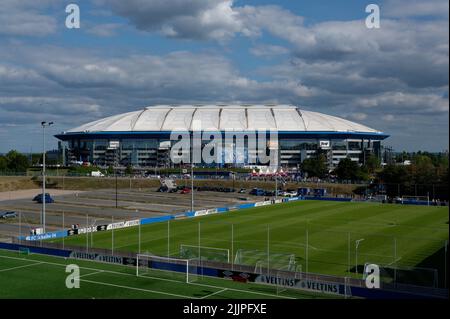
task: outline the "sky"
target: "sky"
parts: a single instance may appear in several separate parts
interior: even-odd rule
[[[42,134],[41,121],[54,121],[54,125],[46,129],[46,149],[56,148],[57,142],[53,135],[91,121],[157,104],[272,103],[293,104],[303,109],[334,115],[369,126],[391,135],[384,143],[398,151],[441,151],[449,149],[449,27],[448,22],[449,2],[445,0],[386,0],[382,1],[342,0],[130,0],[0,0],[0,153],[14,149],[25,152],[42,150]],[[66,5],[76,3],[80,9],[80,29],[66,28]],[[366,6],[371,3],[379,5],[381,21],[379,29],[366,27]]]

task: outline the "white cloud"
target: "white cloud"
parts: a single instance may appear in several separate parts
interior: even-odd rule
[[[355,112],[357,113],[352,113],[347,115],[347,117],[353,120],[359,121],[366,120],[368,117],[369,116],[365,113]]]
[[[382,116],[382,119],[385,121],[390,122],[394,122],[396,119],[394,115],[390,114],[386,114]]]
[[[449,111],[448,98],[434,94],[423,92],[412,93],[398,92],[389,92],[367,98],[360,98],[356,100],[355,104],[365,108],[371,108],[385,110],[390,110],[391,112],[404,113],[427,114],[435,115],[445,113]]]
[[[55,4],[57,0],[45,0],[39,1],[25,0],[21,1],[9,0],[3,0],[1,4],[0,19],[0,35],[15,36],[45,36],[56,32],[57,25],[54,17],[45,14],[41,12],[48,7]]]
[[[414,138],[407,140],[418,128],[439,123],[441,130],[423,130],[421,141],[448,141],[444,131],[449,129],[443,118],[448,115],[448,21],[443,14],[430,19],[422,19],[431,9],[415,7],[422,14],[396,14],[392,3],[390,14],[383,17],[382,28],[376,31],[365,28],[364,21],[331,21],[313,24],[305,24],[304,18],[278,6],[237,6],[229,0],[131,0],[126,2],[117,0],[95,0],[101,10],[109,7],[111,12],[128,20],[133,28],[146,32],[154,32],[174,38],[226,41],[239,34],[250,40],[252,58],[271,58],[279,62],[241,71],[229,55],[212,48],[207,51],[175,51],[164,54],[144,53],[138,50],[132,54],[95,49],[68,49],[63,47],[21,43],[11,41],[0,47],[0,122],[28,124],[43,115],[57,117],[59,123],[64,123],[65,129],[95,118],[123,112],[158,103],[240,103],[293,103],[309,109],[345,117],[397,136],[404,136],[402,142],[419,145]],[[111,36],[118,32],[117,20],[95,26],[85,25],[88,32],[101,36]],[[40,7],[30,0],[30,13],[45,16]],[[15,1],[7,0],[8,12],[21,13]],[[387,12],[388,4],[382,7],[382,15]],[[9,30],[10,34],[20,34],[19,30]],[[269,42],[272,37],[276,38],[275,45]],[[54,5],[48,0],[47,5]]]
[[[254,56],[261,57],[269,57],[287,54],[291,51],[287,48],[282,46],[274,45],[259,45],[250,49],[250,51]]]
[[[398,17],[405,18],[412,17],[435,16],[439,16],[448,17],[449,13],[449,4],[448,0],[429,0],[425,1],[421,0],[411,0],[407,1],[401,0],[387,0],[382,7],[382,13],[389,17]]]
[[[241,23],[238,18],[238,13],[233,10],[233,0],[174,0],[170,1],[162,0],[146,0],[148,1],[134,0],[125,1],[119,0],[96,0],[97,4],[109,7],[114,13],[124,17],[127,19],[140,30],[147,31],[154,31],[159,32],[166,36],[177,38],[226,40],[230,38],[241,29]]]
[[[102,37],[111,37],[117,35],[118,31],[123,25],[118,23],[107,23],[103,24],[99,24],[88,27],[88,28],[87,32],[94,35]]]

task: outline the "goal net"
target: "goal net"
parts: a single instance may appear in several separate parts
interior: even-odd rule
[[[297,265],[294,270],[290,265],[276,271],[276,289],[277,295],[281,294],[289,289],[293,289],[297,288],[296,284],[303,279],[302,270],[301,265]]]
[[[188,283],[197,281],[200,273],[199,261],[195,259],[184,259],[165,257],[143,254],[138,254],[136,264],[136,276],[161,276],[161,273],[172,275]]]
[[[402,196],[401,199],[401,203],[404,204],[416,204],[429,205],[430,199],[429,201],[429,196]]]
[[[272,269],[283,269],[291,271],[296,271],[296,265],[295,254],[283,253],[272,253],[271,252],[269,256],[266,251],[256,250],[239,249],[236,253],[234,263],[238,265],[248,265],[255,266],[255,273],[261,273],[263,268]]]
[[[196,259],[202,261],[213,261],[226,263],[230,263],[230,253],[229,249],[201,246],[190,245],[186,245],[182,244],[180,247],[180,258],[187,259]]]
[[[379,276],[380,284],[385,287],[408,286],[417,286],[431,288],[438,288],[438,269],[419,267],[413,267],[399,266],[391,264],[386,265],[379,265]],[[367,266],[371,263],[367,263],[364,265],[363,280],[366,280],[367,276]]]

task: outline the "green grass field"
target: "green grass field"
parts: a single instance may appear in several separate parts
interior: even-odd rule
[[[16,252],[0,250],[0,298],[31,298],[35,299],[54,298],[59,299],[64,298],[77,299],[75,298],[92,299],[112,298],[143,299],[147,298],[182,299],[263,299],[267,298],[274,299],[322,298],[326,296],[298,291],[287,291],[280,293],[273,287],[257,284],[247,284],[218,279],[204,277],[196,282],[187,284],[185,275],[178,273],[155,271],[146,274],[145,277],[137,276],[135,267],[123,266],[87,261],[60,258],[41,255],[23,255]],[[80,288],[67,289],[66,284],[66,267],[70,264],[77,264],[80,268]]]
[[[228,249],[234,261],[237,252],[244,257],[239,262],[251,265],[259,263],[267,263],[267,252],[269,252],[269,263],[280,267],[288,265],[287,256],[293,254],[298,268],[304,271],[316,273],[343,276],[360,276],[364,263],[374,263],[387,268],[408,269],[415,266],[419,277],[427,281],[431,271],[420,268],[437,269],[439,281],[444,281],[444,251],[445,243],[448,238],[448,207],[435,207],[370,203],[311,201],[300,201],[227,213],[141,226],[140,253],[147,252],[162,256],[178,256],[182,245],[203,246]],[[84,246],[111,249],[114,244],[114,251],[126,251],[139,252],[139,227],[118,230],[95,233],[91,236],[81,235],[65,238],[65,245]],[[357,268],[359,275],[354,274]]]

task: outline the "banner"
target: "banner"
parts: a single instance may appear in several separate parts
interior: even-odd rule
[[[195,217],[209,215],[218,213],[218,209],[217,208],[215,209],[207,209],[196,211],[194,215]]]
[[[218,277],[221,278],[245,283],[250,282],[254,282],[256,277],[256,275],[251,273],[234,271],[228,270],[218,270]]]
[[[104,225],[98,225],[97,227],[97,231],[105,231],[107,230],[107,226],[106,224]]]
[[[108,224],[106,229],[108,230],[124,228],[135,226],[137,226],[140,224],[140,220],[132,220],[130,221],[118,222],[116,223]]]
[[[60,232],[43,233],[45,234],[26,236],[25,239],[27,241],[37,241],[42,240],[53,239],[58,238],[65,237],[65,232],[58,231]]]
[[[105,254],[91,253],[72,251],[70,254],[69,258],[89,260],[107,263],[118,264],[122,265],[135,266],[137,261],[136,258],[130,257],[113,256]]]
[[[272,203],[272,201],[264,201],[262,202],[258,202],[253,205],[256,207],[264,206],[268,205],[271,205]]]
[[[119,256],[103,255],[98,254],[96,253],[92,253],[80,252],[72,251],[70,254],[69,258],[79,259],[92,260],[102,262],[118,264],[123,264],[123,258]]]
[[[282,286],[288,288],[294,288],[322,293],[339,295],[340,293],[339,287],[340,285],[336,283],[331,283],[327,282],[310,280],[304,279],[303,280],[292,278],[273,276],[259,275],[255,278],[255,282],[275,285]]]
[[[88,233],[97,232],[97,227],[95,226],[90,226],[92,227],[82,228],[77,229],[77,234],[84,234]]]
[[[207,215],[207,210],[198,210],[200,211],[196,211],[194,215],[196,217],[203,216]]]

